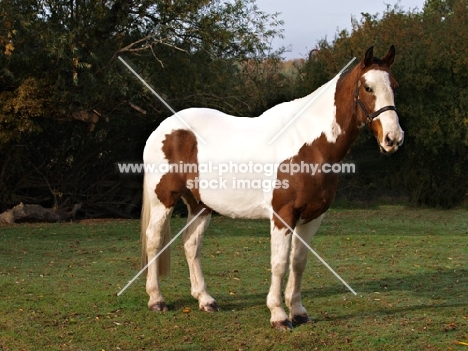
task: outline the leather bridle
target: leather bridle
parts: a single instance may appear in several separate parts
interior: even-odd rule
[[[369,128],[371,124],[373,120],[373,119],[380,115],[382,113],[386,111],[392,110],[396,112],[397,111],[395,106],[385,106],[376,111],[372,113],[369,113],[366,108],[362,101],[360,100],[359,95],[359,80],[356,85],[355,100],[355,104],[360,106],[366,116],[366,124]]]

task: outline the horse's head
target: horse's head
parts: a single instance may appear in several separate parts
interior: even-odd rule
[[[358,116],[362,122],[368,125],[378,142],[381,152],[386,153],[394,153],[403,143],[404,137],[404,133],[399,124],[399,120],[394,101],[394,90],[398,84],[391,74],[390,69],[395,57],[395,49],[393,44],[386,55],[381,59],[375,58],[373,54],[373,47],[369,48],[360,64],[361,73],[356,86],[355,100]]]

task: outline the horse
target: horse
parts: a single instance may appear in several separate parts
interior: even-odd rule
[[[270,323],[273,328],[287,330],[311,320],[301,301],[301,281],[305,269],[308,251],[306,247],[295,234],[309,243],[321,224],[324,214],[332,203],[337,187],[339,172],[325,172],[325,165],[339,165],[350,149],[362,128],[366,126],[373,132],[382,153],[392,154],[403,144],[404,136],[394,102],[394,90],[398,84],[389,70],[395,59],[395,48],[393,44],[383,58],[374,57],[373,47],[369,48],[360,62],[353,68],[338,75],[309,95],[292,101],[279,104],[257,117],[235,117],[209,108],[190,108],[181,111],[163,121],[148,138],[143,154],[145,168],[141,225],[142,259],[143,266],[150,262],[147,268],[146,290],[149,296],[148,307],[153,311],[163,312],[168,310],[160,289],[160,277],[169,274],[170,252],[168,246],[170,238],[170,218],[177,200],[182,199],[188,210],[187,227],[181,236],[190,273],[191,295],[197,299],[200,311],[215,312],[221,310],[216,301],[207,291],[200,260],[202,240],[213,211],[234,218],[269,218],[271,230],[271,282],[266,303],[271,313]],[[283,280],[288,268],[290,272],[284,295],[289,314],[284,310],[281,292]],[[311,172],[305,165],[315,166],[318,172]]]

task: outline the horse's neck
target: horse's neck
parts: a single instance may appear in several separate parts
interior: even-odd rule
[[[336,109],[335,113],[336,119],[342,130],[342,134],[337,138],[336,153],[336,158],[340,161],[347,155],[357,138],[363,125],[364,125],[357,115],[357,106],[355,100],[356,85],[361,72],[359,66],[356,66],[353,70],[348,73],[343,74],[338,80],[336,87],[335,93]]]
[[[281,124],[287,127],[279,138],[278,147],[285,156],[293,156],[294,152],[306,148],[310,148],[314,150],[313,154],[317,155],[324,162],[340,162],[346,155],[355,141],[359,133],[359,124],[356,120],[354,101],[354,90],[355,74],[349,73],[345,77],[335,78],[307,96],[278,106],[264,114],[267,118],[275,117],[279,119]],[[287,149],[292,154],[287,155]]]

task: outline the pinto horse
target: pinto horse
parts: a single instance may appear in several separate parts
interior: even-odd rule
[[[392,45],[387,54],[381,59],[374,57],[372,47],[367,50],[362,60],[350,71],[340,74],[308,96],[275,106],[256,118],[236,117],[208,108],[193,108],[184,110],[163,121],[147,140],[143,155],[145,166],[154,165],[156,171],[145,171],[141,232],[143,265],[148,262],[146,290],[149,295],[148,307],[154,311],[167,311],[167,306],[160,291],[159,277],[169,273],[169,260],[170,218],[177,200],[182,199],[188,207],[188,226],[182,236],[190,273],[191,293],[198,301],[200,310],[212,312],[220,310],[216,301],[207,291],[201,266],[200,257],[203,234],[209,223],[212,211],[234,218],[269,218],[271,225],[271,284],[267,298],[267,305],[271,312],[271,326],[278,329],[292,329],[292,324],[307,323],[311,320],[301,302],[301,282],[306,263],[308,251],[305,245],[292,233],[291,229],[307,243],[312,239],[333,199],[337,188],[339,173],[325,172],[324,165],[338,165],[349,151],[363,126],[367,126],[373,133],[382,153],[394,153],[403,142],[404,133],[400,126],[394,102],[394,88],[398,85],[390,71],[396,53]],[[289,315],[284,311],[281,291],[283,278],[288,268],[288,260],[290,273],[285,290],[285,303],[289,310]],[[315,165],[319,171],[313,173],[298,166]]]

